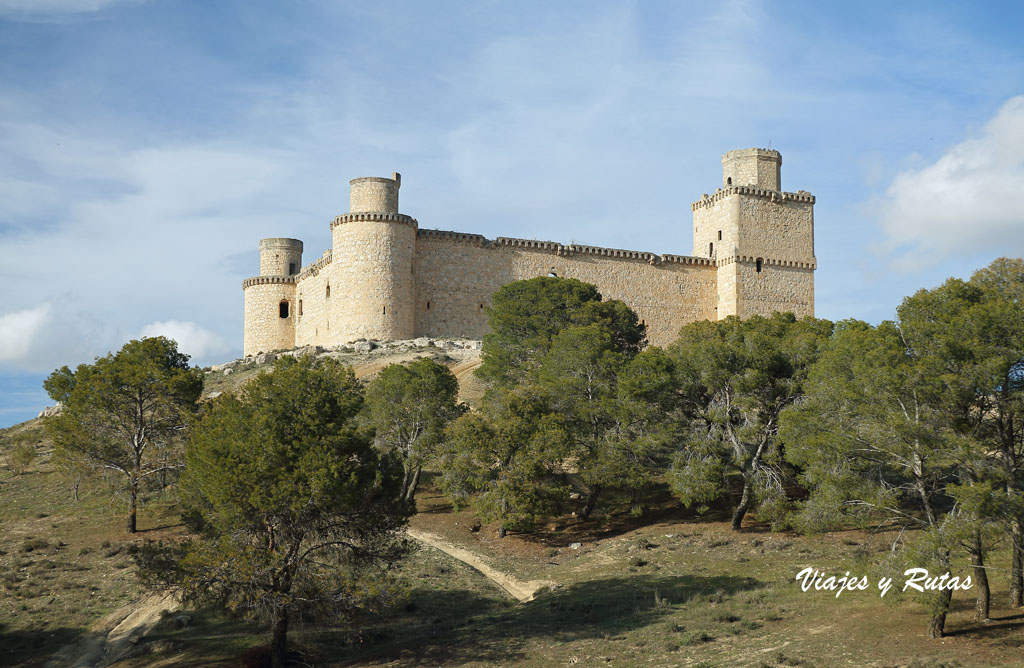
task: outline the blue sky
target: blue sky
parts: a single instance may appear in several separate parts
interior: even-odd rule
[[[424,227],[683,254],[692,252],[690,203],[721,184],[720,155],[730,149],[770,145],[783,153],[783,189],[816,194],[817,315],[828,318],[889,319],[903,296],[953,275],[965,277],[999,255],[1024,256],[1024,53],[1019,34],[1024,11],[1017,3],[964,6],[940,3],[596,2],[190,2],[169,0],[0,0],[0,408],[0,427],[34,416],[48,402],[40,382],[56,366],[86,362],[142,335],[170,333],[201,365],[231,359],[241,354],[242,280],[258,271],[257,240],[271,235],[302,238],[310,262],[329,246],[329,220],[346,209],[350,178],[403,173],[402,208]]]

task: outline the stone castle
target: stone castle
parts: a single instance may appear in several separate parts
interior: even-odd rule
[[[399,212],[400,175],[352,179],[349,211],[331,221],[332,247],[313,263],[302,266],[303,241],[286,237],[260,240],[260,275],[244,281],[244,355],[309,345],[334,346],[360,339],[399,340],[420,337],[461,337],[478,339],[488,331],[486,309],[494,292],[508,282],[540,276],[572,277],[596,285],[605,299],[620,299],[635,310],[646,326],[650,343],[663,346],[675,339],[681,326],[697,320],[791,311],[800,316],[814,314],[814,273],[813,195],[803,190],[794,193],[781,191],[781,154],[771,149],[732,150],[723,156],[723,186],[693,202],[693,255],[686,256],[502,237],[490,241],[480,235],[420,228],[416,219]]]

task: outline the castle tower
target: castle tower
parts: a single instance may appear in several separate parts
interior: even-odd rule
[[[757,314],[768,315],[776,311],[792,311],[798,316],[813,315],[813,272],[816,266],[814,253],[813,214],[814,197],[804,190],[793,193],[781,191],[781,154],[773,150],[753,148],[727,152],[722,158],[723,186],[692,205],[694,230],[694,256],[712,258],[717,266],[718,302],[717,314],[719,319],[732,315],[743,317]]]
[[[243,281],[244,303],[244,328],[243,351],[245,355],[293,348],[295,344],[296,307],[295,302],[296,276],[301,269],[302,241],[288,238],[268,238],[260,241],[260,275]]]
[[[413,218],[398,212],[398,199],[401,177],[395,172],[391,178],[371,177],[356,178],[350,181],[350,211],[335,218],[332,224],[333,261],[331,265],[332,296],[329,310],[331,314],[331,338],[343,343],[361,338],[384,340],[408,339],[414,337],[414,285],[413,266],[418,222]]]

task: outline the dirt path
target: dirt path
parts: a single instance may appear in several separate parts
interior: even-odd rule
[[[500,572],[484,562],[480,556],[468,550],[455,546],[436,535],[410,528],[406,531],[410,537],[429,546],[433,547],[470,566],[497,584],[508,593],[521,602],[531,601],[542,590],[549,587],[554,583],[539,580],[529,581],[522,581],[508,574]]]
[[[93,626],[88,634],[78,641],[63,648],[46,664],[46,668],[95,668],[116,662],[134,647],[135,643],[155,626],[164,611],[172,611],[180,605],[173,594],[156,593],[122,607]]]

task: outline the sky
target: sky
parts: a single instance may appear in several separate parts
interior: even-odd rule
[[[891,318],[903,297],[953,276],[966,277],[999,256],[1024,256],[1024,10],[1020,3],[821,2],[406,2],[111,0],[0,0],[0,427],[29,419],[50,403],[40,384],[54,368],[90,362],[140,336],[169,335],[202,366],[237,358],[242,346],[242,280],[258,273],[258,239],[289,236],[305,241],[304,262],[316,260],[330,245],[329,221],[347,209],[349,179],[402,172],[401,211],[418,218],[421,227],[678,254],[692,253],[692,202],[721,185],[721,154],[737,148],[770,147],[783,153],[782,188],[815,194],[816,316],[877,322]]]

